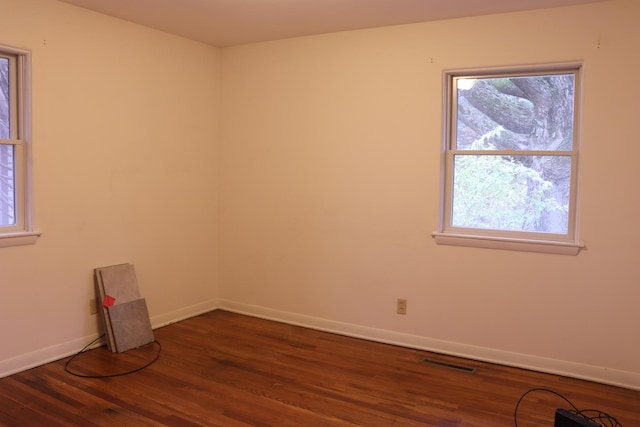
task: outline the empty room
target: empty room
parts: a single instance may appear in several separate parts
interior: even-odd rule
[[[0,425],[348,426],[640,426],[640,251],[639,132],[635,124],[640,96],[640,2],[634,0],[119,0],[0,0],[0,352]],[[123,352],[108,349],[107,307],[97,291],[96,269],[125,264],[131,264],[155,341]]]

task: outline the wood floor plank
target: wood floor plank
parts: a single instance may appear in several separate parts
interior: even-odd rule
[[[98,379],[77,377],[65,372],[63,360],[0,379],[0,426],[220,426],[224,427],[291,426],[502,427],[513,426],[515,405],[522,394],[535,387],[550,388],[568,398],[580,408],[596,408],[615,416],[624,427],[640,427],[640,392],[578,380],[351,338],[218,310],[153,331],[163,351],[158,361],[142,371],[129,375]],[[81,354],[70,364],[70,368],[85,375],[120,372],[142,366],[155,356],[156,343],[123,353],[113,353],[103,347]],[[539,391],[527,395],[518,409],[518,427],[552,427],[555,408],[568,408],[568,404],[552,393]],[[423,362],[425,358],[472,367],[476,372],[463,372]]]

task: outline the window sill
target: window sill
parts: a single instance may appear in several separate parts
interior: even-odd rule
[[[6,247],[26,245],[30,245],[35,244],[38,238],[42,234],[39,232],[18,232],[5,234],[0,235],[0,248]]]
[[[440,245],[447,245],[495,249],[544,253],[567,255],[577,255],[585,246],[581,243],[558,241],[531,240],[527,239],[496,237],[473,235],[453,234],[438,232],[433,232],[432,235],[435,239],[436,243]]]

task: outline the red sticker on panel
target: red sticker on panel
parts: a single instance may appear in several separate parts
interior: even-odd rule
[[[105,307],[109,307],[113,306],[115,302],[115,298],[112,297],[108,295],[106,295],[103,301],[103,306]]]

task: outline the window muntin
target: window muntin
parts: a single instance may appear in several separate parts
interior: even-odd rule
[[[434,234],[439,243],[443,243],[442,235],[488,239],[514,239],[520,242],[532,241],[578,245],[576,229],[577,169],[578,152],[576,140],[579,75],[579,65],[569,65],[543,69],[467,72],[445,72],[446,130],[445,134],[443,203],[439,230]],[[466,241],[465,246],[476,246]]]

